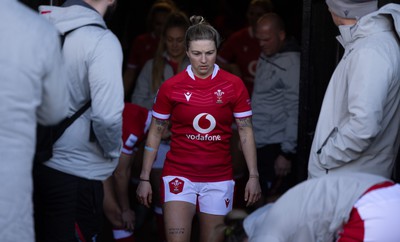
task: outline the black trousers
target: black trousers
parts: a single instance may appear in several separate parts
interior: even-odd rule
[[[90,180],[67,174],[43,165],[39,165],[34,168],[34,213],[35,223],[36,241],[41,242],[59,242],[95,241],[102,228],[103,220],[103,186],[101,181]]]
[[[281,151],[280,144],[269,144],[257,149],[257,164],[260,177],[260,183],[263,195],[266,197],[271,195],[282,194],[287,190],[296,184],[296,161],[292,159],[292,171],[287,176],[283,177],[277,177],[275,173],[275,159],[279,156]]]

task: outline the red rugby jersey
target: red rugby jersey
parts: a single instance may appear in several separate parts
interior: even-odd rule
[[[172,124],[171,148],[167,155],[164,166],[163,175],[175,175],[185,177],[195,182],[208,182],[232,179],[232,167],[230,153],[230,140],[232,133],[231,127],[235,117],[240,118],[252,116],[250,100],[247,90],[240,78],[220,69],[216,64],[213,73],[209,78],[201,79],[195,77],[189,64],[186,70],[180,73],[163,83],[158,92],[153,109],[153,117],[160,119],[170,119]]]
[[[140,143],[144,138],[149,128],[151,120],[151,112],[145,108],[131,103],[125,103],[123,114],[123,130],[122,135],[123,143],[122,152],[129,155],[133,153],[134,150]]]

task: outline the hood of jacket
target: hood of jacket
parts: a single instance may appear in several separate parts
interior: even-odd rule
[[[62,34],[85,25],[100,25],[106,29],[107,27],[103,18],[96,10],[92,8],[88,5],[81,1],[72,1],[77,3],[75,4],[70,4],[63,7],[47,6],[44,5],[39,7],[39,12],[46,18],[55,25],[60,32]]]
[[[348,44],[353,42],[357,39],[379,32],[387,31],[391,31],[392,27],[391,21],[393,21],[394,26],[398,36],[400,36],[400,4],[388,4],[382,7],[377,11],[376,11],[364,16],[358,20],[356,24],[352,25],[342,25],[338,27],[340,32],[340,35],[336,37],[343,47],[344,47]]]

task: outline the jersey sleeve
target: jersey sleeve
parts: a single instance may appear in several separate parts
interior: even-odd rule
[[[123,142],[122,153],[130,155],[134,152],[137,147],[144,138],[148,130],[151,120],[151,112],[144,108],[140,106],[134,104],[126,103],[123,114],[123,127],[122,136]]]
[[[239,79],[235,82],[236,90],[236,94],[237,96],[234,108],[233,109],[233,114],[235,118],[244,118],[252,116],[251,102],[248,91],[247,90],[243,82]]]
[[[171,102],[168,94],[172,92],[173,91],[171,86],[167,84],[169,83],[168,82],[164,82],[159,89],[156,95],[155,102],[153,106],[153,111],[152,109],[153,117],[155,118],[164,120],[169,119],[171,112],[172,108],[172,104]]]

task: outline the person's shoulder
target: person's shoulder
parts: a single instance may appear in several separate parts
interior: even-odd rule
[[[108,52],[115,51],[121,49],[120,43],[118,39],[114,33],[110,30],[109,29],[94,25],[87,25],[81,30],[86,32],[84,34],[86,39],[87,38],[91,41],[88,43],[98,43],[94,46],[100,47],[103,50]]]
[[[55,48],[59,48],[59,44],[60,36],[59,32],[53,24],[36,12],[30,9],[26,6],[16,1],[6,1],[11,5],[0,9],[0,14],[3,20],[0,27],[2,30],[2,38],[10,40],[10,47],[19,45],[18,49],[23,52],[26,48],[30,48],[46,54],[51,51],[54,51]],[[37,53],[37,55],[44,56],[40,53]]]
[[[167,85],[174,85],[180,83],[189,79],[190,77],[185,69],[165,81],[164,83],[167,83]]]
[[[142,72],[147,71],[147,72],[151,72],[151,71],[153,67],[154,62],[154,58],[147,60],[144,65],[142,71]]]
[[[284,69],[285,69],[290,66],[300,65],[300,60],[301,60],[300,56],[300,52],[296,51],[283,51],[285,52],[280,52],[273,56],[270,60],[271,61],[278,66]]]
[[[104,39],[108,41],[118,41],[118,39],[116,35],[109,29],[100,25],[98,25],[94,23],[95,24],[88,24],[85,26],[83,26],[84,30],[92,34],[98,38]]]
[[[169,93],[171,90],[175,90],[181,88],[187,84],[189,79],[192,80],[190,76],[187,74],[186,70],[185,70],[169,78],[162,83],[160,87],[160,90],[169,90],[165,92]]]
[[[3,9],[9,11],[11,15],[14,15],[14,19],[10,22],[6,24],[11,24],[15,26],[15,28],[19,28],[19,31],[27,33],[34,32],[34,35],[39,35],[43,34],[43,39],[49,34],[53,36],[59,35],[58,31],[54,25],[36,12],[21,4],[14,1],[10,1],[10,4],[12,4],[11,9],[7,8]],[[1,15],[4,16],[4,14]]]
[[[300,60],[301,53],[298,51],[286,51],[281,53],[283,58],[284,58],[292,63],[298,63]]]

